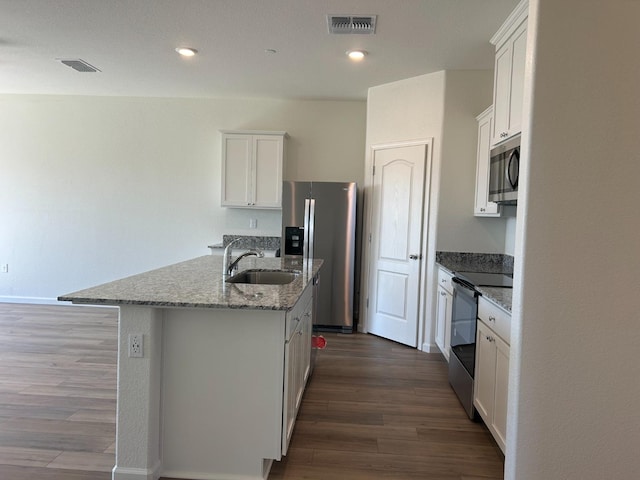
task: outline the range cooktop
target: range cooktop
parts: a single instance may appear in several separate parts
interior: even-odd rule
[[[511,275],[500,273],[467,272],[456,272],[455,275],[476,286],[487,286],[509,288],[513,288],[513,279]]]

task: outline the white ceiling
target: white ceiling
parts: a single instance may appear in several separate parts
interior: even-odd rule
[[[518,0],[0,0],[0,93],[19,93],[179,97],[260,97],[326,99],[365,99],[368,87],[445,69],[493,69],[493,48],[488,41],[515,6]],[[326,14],[374,14],[378,16],[376,35],[328,35]],[[56,61],[62,58],[83,60],[100,69],[101,73],[80,73]],[[362,48],[370,52],[365,61],[356,64],[347,59],[345,52],[354,48]],[[181,58],[174,50],[178,46],[193,46],[200,54],[190,59]],[[275,49],[277,53],[266,53],[265,49]]]

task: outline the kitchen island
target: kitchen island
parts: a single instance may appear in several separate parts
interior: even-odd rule
[[[273,462],[285,454],[310,367],[313,286],[323,261],[249,257],[240,261],[239,270],[256,269],[288,270],[300,272],[291,283],[283,285],[232,284],[225,281],[222,274],[222,257],[205,256],[62,296],[58,300],[82,304],[119,306],[116,462],[113,472],[113,480],[154,480],[160,477],[199,479],[265,479]]]

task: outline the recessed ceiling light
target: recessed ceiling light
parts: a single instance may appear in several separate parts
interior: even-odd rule
[[[175,49],[177,53],[178,53],[183,56],[187,57],[191,57],[197,54],[197,50],[193,48],[187,47],[179,47]]]
[[[363,50],[351,50],[346,52],[346,53],[351,60],[356,61],[360,61],[364,59],[364,57],[369,53]]]

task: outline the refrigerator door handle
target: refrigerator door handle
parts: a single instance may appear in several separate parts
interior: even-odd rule
[[[309,219],[308,236],[306,233],[305,236],[308,242],[308,249],[307,253],[306,258],[310,259],[314,259],[314,237],[315,215],[315,199],[310,199],[309,215]]]
[[[309,220],[310,204],[311,200],[307,198],[305,199],[304,216],[304,222],[303,226],[304,230],[303,249],[303,258],[308,258],[309,246]]]

